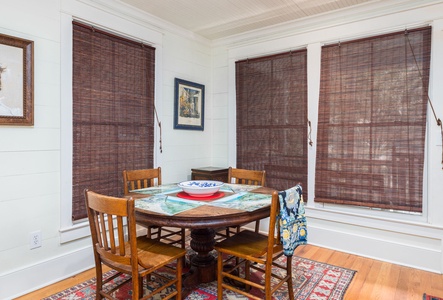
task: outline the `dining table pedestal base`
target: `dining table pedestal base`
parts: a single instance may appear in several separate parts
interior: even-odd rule
[[[214,239],[215,235],[214,229],[208,228],[203,229],[191,229],[191,238],[190,247],[196,252],[195,256],[191,257],[191,267],[189,273],[185,274],[183,280],[183,286],[188,287],[197,285],[201,283],[208,283],[216,280],[216,259],[210,252],[214,249],[215,241]]]

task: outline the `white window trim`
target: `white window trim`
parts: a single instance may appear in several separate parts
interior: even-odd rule
[[[73,133],[72,116],[73,112],[72,77],[72,59],[73,55],[72,50],[72,45],[73,33],[72,22],[74,18],[71,14],[62,13],[60,22],[61,24],[61,36],[60,40],[61,58],[60,90],[61,102],[61,109],[60,113],[61,117],[61,180],[60,185],[61,189],[60,212],[60,244],[90,236],[90,231],[89,224],[87,219],[76,221],[72,221],[72,168],[73,146]],[[121,31],[113,30],[113,26],[117,23],[114,16],[108,16],[107,19],[100,20],[103,27],[116,32],[123,36],[133,37],[134,31],[140,35],[140,41],[147,41],[156,48],[155,57],[155,101],[157,110],[160,117],[162,112],[161,105],[157,105],[162,98],[161,88],[162,82],[162,75],[160,71],[162,68],[162,44],[163,36],[162,34],[127,20],[119,20],[126,25],[121,27]],[[158,147],[154,147],[154,165],[159,165],[159,151]],[[159,137],[159,131],[155,121],[154,140],[157,146]]]

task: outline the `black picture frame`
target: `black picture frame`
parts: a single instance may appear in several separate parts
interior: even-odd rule
[[[204,131],[204,125],[205,87],[204,85],[181,79],[175,78],[174,108],[174,129],[197,130]]]
[[[34,57],[33,53],[34,47],[34,42],[32,41],[11,36],[0,34],[0,125],[15,125],[34,126],[34,90],[33,92],[34,84]]]

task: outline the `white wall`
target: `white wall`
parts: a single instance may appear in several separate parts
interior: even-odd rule
[[[363,6],[353,10],[301,21],[291,24],[229,38],[216,42],[217,46],[213,49],[214,57],[213,70],[214,78],[223,77],[219,82],[228,82],[228,88],[217,96],[219,103],[228,102],[228,113],[227,117],[229,134],[228,164],[235,166],[235,61],[255,57],[304,48],[308,49],[308,117],[313,126],[312,139],[316,141],[320,70],[321,45],[325,44],[390,32],[400,31],[418,26],[433,25],[430,95],[439,118],[443,118],[443,56],[443,1],[412,1],[390,0]],[[315,164],[316,142],[312,147],[308,146],[309,174],[307,190],[309,195],[306,210],[308,221],[309,243],[325,247],[439,273],[443,273],[443,198],[442,139],[440,129],[429,112],[424,189],[425,206],[423,215],[414,215],[314,203],[315,191]]]
[[[0,24],[0,33],[27,39],[34,41],[34,77],[35,125],[31,127],[0,126],[0,188],[1,192],[0,205],[0,299],[10,299],[72,275],[93,266],[93,258],[88,229],[85,223],[73,224],[71,220],[71,164],[72,150],[71,119],[72,96],[71,75],[72,19],[76,18],[122,35],[152,44],[156,49],[156,104],[162,127],[163,153],[159,151],[159,131],[157,126],[155,163],[163,168],[162,174],[164,183],[185,180],[190,177],[191,168],[212,165],[213,109],[210,42],[202,38],[112,1],[66,0],[41,0],[37,1],[17,0],[0,0],[1,13]],[[175,77],[206,85],[205,126],[204,131],[173,130],[173,102]],[[37,230],[42,231],[42,247],[29,250],[29,234]],[[226,165],[227,160],[220,159],[220,164]]]
[[[302,26],[280,27],[218,41],[212,43],[181,29],[109,0],[41,0],[37,1],[17,0],[0,0],[2,16],[0,20],[0,32],[35,41],[34,61],[35,65],[35,125],[30,127],[0,126],[0,223],[2,230],[0,234],[0,299],[12,298],[74,274],[94,265],[86,224],[73,224],[70,220],[70,169],[71,145],[70,130],[71,88],[70,83],[71,65],[71,21],[73,16],[124,35],[150,42],[156,47],[156,103],[162,125],[163,154],[156,150],[156,164],[162,166],[165,183],[188,179],[191,168],[210,165],[235,165],[235,81],[233,66],[236,59],[283,51],[308,45],[309,57],[309,116],[316,125],[316,102],[318,97],[319,49],[323,42],[393,29],[415,23],[430,22],[434,24],[431,94],[437,112],[443,113],[443,73],[443,57],[434,54],[443,52],[443,4],[415,9],[396,4],[399,0],[380,1],[389,4],[378,19],[357,10],[355,14],[323,16],[323,21],[301,22]],[[310,149],[308,214],[310,243],[413,266],[442,273],[442,241],[443,177],[440,162],[441,144],[439,133],[433,122],[429,122],[427,149],[428,159],[425,188],[428,205],[426,215],[414,219],[393,217],[389,214],[367,216],[367,212],[355,211],[341,211],[337,208],[316,206],[312,200],[314,193],[313,177],[315,148]],[[175,77],[204,84],[206,88],[205,131],[195,131],[173,130],[173,86]],[[29,233],[41,229],[43,239],[41,248],[29,250]],[[417,1],[418,5],[437,1]],[[353,17],[363,21],[349,20]]]

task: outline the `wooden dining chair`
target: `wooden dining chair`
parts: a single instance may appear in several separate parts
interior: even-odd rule
[[[258,170],[251,170],[235,168],[229,167],[228,172],[228,183],[243,184],[250,185],[265,186],[266,173],[263,169],[262,171]],[[216,235],[218,240],[224,238],[228,237],[239,232],[240,232],[241,226],[247,225],[244,224],[236,226],[231,226],[221,230],[217,230]],[[260,225],[260,220],[255,221],[255,231],[258,232]]]
[[[150,239],[146,236],[137,237],[136,232],[135,207],[133,198],[119,198],[103,195],[85,189],[85,197],[94,253],[96,272],[96,299],[115,299],[111,294],[128,281],[132,281],[132,299],[147,299],[163,291],[168,294],[164,299],[169,299],[175,296],[181,300],[182,272],[182,263],[186,250]],[[149,279],[152,274],[163,279],[163,285],[144,295],[143,284],[143,278]],[[111,280],[122,274],[129,274],[128,278],[115,287],[105,285]],[[103,281],[103,264],[117,271],[116,275]],[[169,267],[175,270],[175,276],[166,277],[156,272],[161,268]]]
[[[288,290],[289,299],[294,300],[292,277],[292,257],[294,250],[298,245],[306,243],[307,233],[303,202],[301,195],[301,187],[297,186],[288,190],[280,192],[274,191],[272,195],[272,200],[270,210],[270,217],[268,234],[264,235],[253,231],[245,230],[216,244],[214,248],[217,250],[217,273],[218,299],[223,299],[223,289],[233,291],[249,298],[270,300],[273,294],[286,283]],[[251,277],[251,269],[264,275]],[[264,293],[264,297],[259,295],[255,289],[259,289]],[[240,276],[240,268],[244,268],[244,277]],[[239,289],[239,283],[244,285],[246,289]],[[286,262],[278,259],[285,255]],[[260,278],[255,280],[252,278]]]
[[[160,167],[151,169],[127,170],[123,170],[123,176],[124,194],[127,195],[129,194],[131,190],[146,188],[156,186],[162,184],[161,168]],[[180,228],[164,227],[157,226],[153,225],[144,225],[147,229],[147,235],[149,238],[161,240],[164,242],[171,244],[180,244],[181,248],[185,248],[185,229]]]

